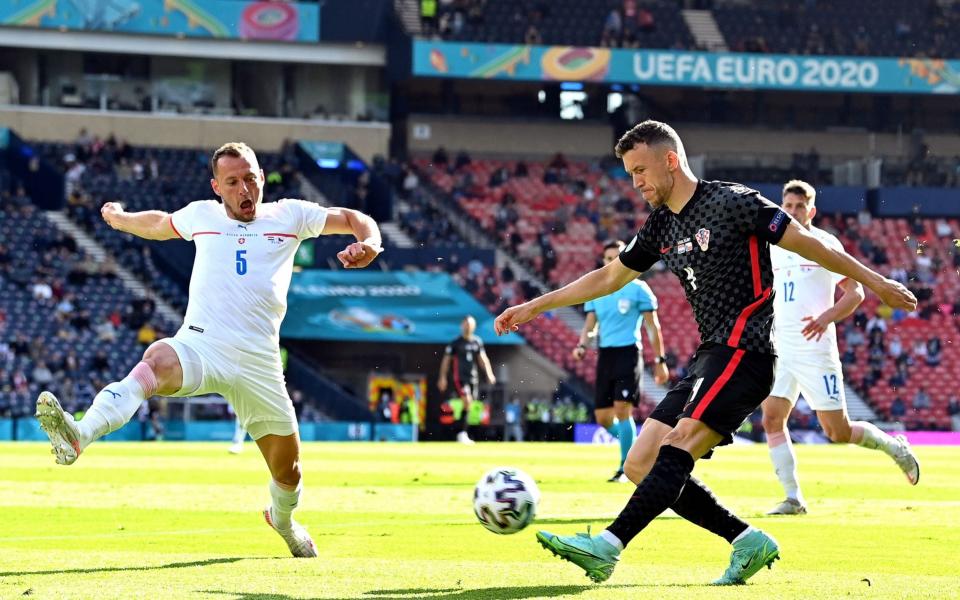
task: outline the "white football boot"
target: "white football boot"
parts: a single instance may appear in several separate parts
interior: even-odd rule
[[[294,557],[306,558],[317,557],[318,555],[316,547],[311,537],[304,527],[291,518],[291,527],[285,530],[280,529],[274,525],[271,513],[271,508],[268,506],[263,512],[266,523],[279,534],[283,538]]]
[[[55,455],[57,464],[68,465],[73,464],[81,453],[80,436],[79,430],[73,416],[63,410],[56,397],[50,392],[44,391],[39,394],[36,404],[36,416],[42,429],[48,437],[52,446],[51,452]]]

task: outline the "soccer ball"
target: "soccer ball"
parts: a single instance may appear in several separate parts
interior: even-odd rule
[[[518,469],[507,467],[500,467],[488,471],[477,483],[474,493],[474,512],[481,524],[490,531],[499,534],[511,534],[520,531],[533,521],[540,498],[540,493],[534,480],[528,475]]]

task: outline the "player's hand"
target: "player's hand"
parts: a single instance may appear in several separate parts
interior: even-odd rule
[[[438,379],[437,383],[437,387],[440,392],[445,392],[447,388],[447,381],[445,377],[443,377]]]
[[[669,380],[669,370],[666,363],[659,363],[654,365],[653,372],[654,381],[659,385],[665,385]]]
[[[495,331],[498,336],[519,330],[519,325],[527,323],[540,314],[532,307],[530,301],[517,306],[511,307],[506,310],[497,317],[494,322],[494,327]]]
[[[800,320],[807,322],[801,333],[808,341],[815,338],[819,341],[827,330],[832,321],[827,317],[826,312],[818,317],[806,316]]]
[[[572,353],[572,357],[576,360],[580,360],[586,355],[586,350],[584,346],[578,345],[573,349]]]
[[[115,202],[106,202],[101,208],[101,215],[105,222],[113,229],[120,230],[119,221],[120,215],[124,214],[124,210],[122,204]]]
[[[916,310],[917,300],[913,293],[908,290],[904,285],[892,279],[884,278],[883,282],[872,290],[880,297],[883,302],[892,308],[898,308],[910,311]]]
[[[341,251],[337,253],[337,257],[344,268],[363,268],[367,266],[382,252],[382,248],[377,248],[363,242],[354,242]]]

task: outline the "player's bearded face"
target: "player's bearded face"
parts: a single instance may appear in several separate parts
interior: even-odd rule
[[[651,148],[645,144],[639,144],[624,154],[622,158],[625,170],[631,175],[634,188],[638,190],[642,197],[654,209],[658,208],[666,203],[672,192],[674,184],[674,178],[669,169],[669,162],[666,153],[659,149]]]
[[[264,177],[255,156],[223,156],[218,160],[216,177],[211,183],[214,190],[222,199],[226,210],[230,218],[244,222],[249,222],[255,220],[257,207],[262,200]]]

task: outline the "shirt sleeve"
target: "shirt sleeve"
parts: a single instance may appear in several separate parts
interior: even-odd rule
[[[650,223],[654,220],[650,217],[638,233],[619,255],[621,262],[627,267],[638,272],[642,272],[646,271],[653,266],[656,262],[660,260],[660,256],[650,238]]]
[[[658,309],[658,304],[657,299],[648,284],[638,280],[634,285],[635,289],[635,299],[641,312],[650,312]]]
[[[772,244],[777,244],[783,237],[791,221],[791,217],[778,206],[755,191],[744,187],[744,191],[735,194],[731,200],[730,213],[742,219],[742,227],[748,235],[755,235],[759,238]]]
[[[171,223],[176,234],[182,239],[188,241],[192,241],[194,233],[198,224],[197,214],[198,210],[202,203],[199,200],[188,204],[175,212],[171,216]]]
[[[322,234],[324,229],[328,213],[327,208],[313,202],[295,199],[283,199],[282,202],[294,215],[293,221],[297,230],[298,238],[302,240],[316,237]]]
[[[584,311],[587,312],[595,312],[596,309],[595,304],[593,300],[590,300],[585,303],[584,304]]]

